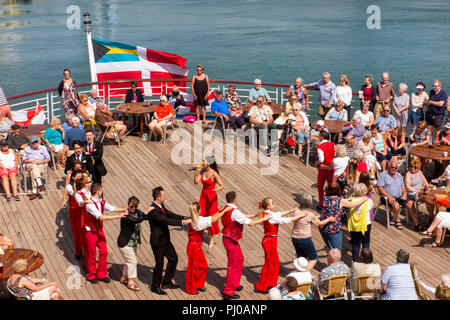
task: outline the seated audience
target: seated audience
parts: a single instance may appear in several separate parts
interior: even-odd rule
[[[438,136],[438,142],[439,142],[444,145],[450,145],[450,123],[448,123],[444,126],[444,130],[441,131]]]
[[[121,143],[125,142],[121,138],[125,135],[127,128],[123,121],[115,120],[112,118],[113,114],[104,104],[98,103],[97,105],[97,109],[95,112],[95,119],[97,123],[101,126],[105,128],[110,127],[106,134],[107,138],[111,138],[111,134],[116,133],[118,134]],[[85,136],[82,140],[85,141]]]
[[[429,131],[426,127],[426,122],[424,121],[420,121],[417,126],[418,127],[414,128],[409,136],[409,142],[411,147],[417,145],[424,145],[428,144],[431,140],[430,132]]]
[[[293,111],[293,119],[294,117],[293,126],[293,132],[297,139],[299,145],[298,148],[298,154],[299,158],[303,158],[303,148],[304,140],[309,141],[309,121],[307,116],[304,112],[300,111],[299,104],[294,104]]]
[[[442,175],[435,179],[431,180],[431,183],[435,184],[439,184],[440,179],[441,180],[445,180],[446,182],[446,188],[450,188],[450,163],[446,168],[442,174]]]
[[[373,112],[369,110],[370,106],[370,102],[368,101],[363,101],[362,105],[361,110],[356,111],[355,114],[356,115],[360,116],[361,120],[361,124],[366,128],[364,129],[370,129],[374,122],[374,117]]]
[[[422,231],[423,229],[420,224],[418,218],[418,214],[416,210],[415,202],[419,199],[418,194],[429,188],[428,183],[421,170],[421,161],[415,157],[411,162],[410,170],[406,173],[405,178],[405,185],[407,192],[407,198],[408,202],[406,204],[409,213],[414,223],[414,227],[416,231]]]
[[[21,126],[17,124],[13,124],[10,128],[14,131],[12,133],[8,134],[7,140],[8,142],[9,148],[14,150],[18,153],[20,157],[23,156],[25,148],[29,145],[29,140],[27,136],[20,131],[21,127]]]
[[[373,263],[373,254],[370,248],[362,248],[358,260],[354,261],[351,267],[352,279],[352,287],[354,291],[358,289],[358,282],[357,280],[358,276],[366,275],[370,275],[375,276],[379,278],[381,275],[381,269],[380,264]],[[379,287],[379,279],[375,285]]]
[[[432,247],[433,248],[438,247],[442,244],[441,242],[443,231],[443,229],[448,228],[450,228],[450,212],[445,211],[441,211],[437,213],[437,214],[434,218],[430,226],[425,230],[420,233],[424,235],[432,236],[434,230],[436,229],[435,239],[433,243],[429,244],[427,244],[428,247]]]
[[[372,142],[371,137],[372,139],[372,134],[370,131],[366,131],[363,136],[363,138],[357,145],[357,150],[359,150],[363,152],[364,156],[364,160],[366,163],[371,175],[371,178],[375,179],[375,175],[377,167],[381,170],[381,166],[378,163],[376,158],[374,154],[375,144]]]
[[[298,286],[298,283],[295,277],[288,276],[286,279],[285,284],[286,287],[288,292],[287,294],[283,296],[283,300],[305,300],[305,298],[302,293],[297,290]]]
[[[305,271],[311,271],[317,263],[318,255],[311,236],[311,224],[315,225],[317,228],[330,222],[335,222],[336,218],[331,216],[321,221],[311,210],[313,206],[313,200],[311,195],[307,194],[302,194],[299,200],[299,205],[298,210],[295,211],[295,216],[300,214],[300,212],[305,210],[309,213],[304,217],[294,222],[291,235],[297,258],[303,257],[308,259],[308,264]]]
[[[300,111],[306,112],[305,111],[305,109],[299,101],[299,100],[298,96],[294,93],[292,93],[285,105],[286,109],[288,112],[292,112],[295,105],[296,106],[300,109]]]
[[[298,271],[289,273],[276,287],[280,289],[283,297],[289,292],[287,284],[287,278],[291,277],[295,278],[298,284],[299,285],[305,283],[312,282],[312,277],[309,271],[307,271],[308,263],[307,258],[301,257],[296,259],[293,263]],[[311,300],[312,290],[307,296],[308,300]]]
[[[393,156],[406,155],[405,142],[405,131],[401,128],[403,127],[399,126],[393,131],[389,133],[386,142]]]
[[[429,98],[428,94],[424,91],[426,87],[423,82],[417,82],[416,85],[417,92],[411,94],[411,107],[409,121],[412,126],[413,131],[420,122],[424,121],[424,107],[427,105]]]
[[[407,201],[407,195],[405,185],[402,176],[397,172],[398,166],[397,160],[393,159],[389,162],[388,169],[379,174],[377,181],[377,188],[379,192],[380,196],[386,197],[388,202],[391,207],[393,216],[394,214],[395,223],[395,227],[400,230],[402,230],[403,226],[400,220],[399,214],[401,207],[406,205]],[[384,203],[384,198],[379,199]]]
[[[95,119],[94,121],[96,108],[95,108],[88,103],[89,99],[87,95],[85,94],[80,94],[80,103],[78,106],[78,114],[83,121],[85,122],[84,125],[89,125],[90,127],[91,123],[90,120],[92,120],[94,125],[95,125]]]
[[[21,201],[18,195],[17,184],[17,179],[18,171],[19,159],[16,153],[13,149],[9,149],[8,144],[6,140],[0,140],[0,175],[2,182],[3,188],[5,192],[7,202],[11,202],[13,197],[15,201]],[[11,199],[11,190],[13,194]],[[10,189],[10,181],[11,181],[11,189]]]
[[[335,156],[330,166],[334,169],[333,177],[334,181],[344,180],[345,179],[345,175],[350,158],[347,156],[345,147],[341,144],[337,144],[335,148]]]
[[[256,103],[259,96],[263,97],[263,98],[267,103],[271,103],[271,99],[266,89],[261,86],[262,82],[260,79],[255,79],[254,82],[254,87],[250,90],[248,100],[248,102],[252,103]]]
[[[180,106],[186,106],[186,102],[183,96],[180,92],[178,86],[174,86],[171,93],[167,93],[166,96],[168,100],[168,103],[171,104],[174,109],[176,109]]]
[[[390,104],[385,104],[382,110],[383,112],[375,119],[374,124],[378,126],[380,132],[384,133],[385,132],[387,133],[394,130],[397,126],[397,122],[395,118],[391,114],[391,109],[389,105]]]
[[[227,126],[230,116],[230,108],[228,104],[224,98],[223,100],[223,95],[222,91],[219,90],[215,90],[215,98],[213,102],[212,100],[211,106],[211,110],[216,117],[222,117],[224,121],[226,126]]]
[[[12,121],[5,117],[1,117],[0,115],[0,140],[5,139],[7,139],[8,133],[11,129],[11,125],[14,124]]]
[[[25,274],[27,267],[27,261],[24,259],[19,259],[14,263],[13,268],[14,274],[8,279],[9,289],[16,294],[23,296],[27,296],[31,300],[68,300],[62,293],[58,285],[54,282],[49,282],[44,278],[41,279],[33,278]]]
[[[306,114],[309,110],[309,99],[307,90],[303,85],[303,78],[299,77],[295,79],[295,84],[290,86],[287,91],[285,96],[289,99],[292,95],[293,94],[297,96],[298,100],[301,105],[301,111],[305,112]]]
[[[345,141],[345,142],[344,146],[346,151],[346,155],[350,158],[353,158],[354,156],[355,151],[357,150],[355,142],[355,137],[352,135],[346,135],[344,139]]]
[[[173,118],[175,112],[171,104],[167,103],[167,96],[160,96],[160,104],[156,107],[156,111],[155,111],[153,120],[149,124],[149,128],[152,134],[152,139],[158,141],[162,141],[164,134],[163,127],[167,125],[167,121]],[[126,131],[126,125],[125,128]]]
[[[236,89],[235,85],[231,84],[228,86],[228,90],[225,94],[225,99],[230,107],[230,108],[234,108],[237,110],[241,110],[242,104],[242,103],[239,96],[235,90]]]
[[[238,95],[235,91],[235,87],[232,83],[228,87],[228,91],[226,92],[225,99],[229,106],[230,115],[229,117],[230,119],[228,123],[229,127],[233,127],[235,125],[239,128],[245,131],[247,127],[244,119],[245,113],[243,109],[242,111],[242,106],[241,101]]]
[[[384,294],[383,299],[388,300],[418,300],[416,293],[412,274],[409,263],[409,252],[404,249],[400,249],[397,253],[397,264],[387,267],[382,275],[380,279],[380,294]]]
[[[350,271],[348,266],[345,263],[341,262],[341,251],[335,248],[330,250],[327,255],[327,267],[322,270],[319,275],[318,285],[321,293],[325,295],[328,291],[328,282],[327,280],[333,276],[346,274],[349,275]]]
[[[350,200],[352,202],[360,200],[364,198],[366,199],[362,204],[355,208],[350,209],[348,220],[348,228],[350,235],[352,246],[352,256],[354,263],[359,261],[360,252],[362,248],[370,248],[371,222],[370,215],[370,211],[373,207],[373,201],[366,198],[367,190],[368,192],[366,185],[362,183],[357,183],[353,189],[354,193],[354,198]]]
[[[97,103],[100,102],[104,102],[104,101],[100,96],[99,98],[97,90],[93,88],[93,89],[90,90],[91,96],[90,96],[88,101],[89,105],[91,105],[94,110],[95,111],[97,107]]]
[[[380,162],[381,166],[381,170],[384,171],[386,168],[386,164],[388,160],[391,160],[392,156],[382,135],[379,131],[378,125],[374,124],[371,129],[372,135],[371,141],[374,145],[374,149],[376,157],[376,159]]]
[[[55,160],[57,169],[62,170],[61,162],[65,166],[65,150],[64,146],[65,134],[61,124],[61,122],[58,118],[54,118],[51,123],[50,127],[46,129],[43,140],[48,146],[55,154],[56,159]]]
[[[317,144],[320,142],[319,139],[319,135],[321,131],[325,131],[328,132],[328,130],[325,126],[325,124],[323,120],[319,120],[315,122],[313,122],[310,126],[311,129],[310,134],[310,141],[313,142],[313,145]]]
[[[130,85],[130,89],[127,90],[124,103],[144,102],[144,99],[141,90],[137,88],[137,83],[133,81]]]
[[[38,196],[38,191],[42,192],[45,190],[45,186],[42,184],[41,177],[41,172],[44,171],[47,165],[50,160],[50,156],[47,150],[47,148],[39,144],[39,139],[35,136],[30,136],[30,145],[25,148],[25,152],[22,160],[26,170],[30,175],[32,186],[32,193],[29,197],[30,201],[34,199]]]
[[[274,287],[272,287],[269,291],[268,295],[268,299],[271,300],[282,300],[282,297],[281,292],[278,288]]]
[[[342,130],[343,135],[350,135],[354,137],[355,137],[355,142],[357,143],[362,140],[365,130],[365,128],[363,124],[361,124],[361,118],[359,115],[355,114],[352,119],[351,122],[350,126],[344,126]]]
[[[348,115],[347,110],[344,109],[345,103],[341,100],[340,100],[336,102],[335,106],[330,109],[325,116],[325,120],[343,120],[347,121],[348,119]]]
[[[72,114],[67,117],[65,122],[63,122],[62,126],[64,130],[65,134],[67,134],[67,132],[69,129],[73,127],[72,119],[76,116]],[[83,129],[83,125],[82,123],[78,123],[78,127],[81,129]]]
[[[271,130],[275,134],[275,137],[272,137],[272,141],[278,141],[277,130],[273,130],[270,129],[276,129],[276,125],[273,121],[273,112],[272,108],[264,103],[264,96],[258,96],[256,102],[256,106],[252,106],[248,114],[251,123],[254,129],[258,132],[261,130],[265,131],[266,133],[262,135],[262,141],[260,141],[260,145],[263,145],[266,155],[269,155],[269,135]]]
[[[365,162],[365,157],[363,152],[361,150],[357,150],[355,153],[354,158],[353,158],[356,162],[355,182],[358,181],[361,173],[366,171],[368,172],[369,171],[368,168],[366,160]]]
[[[419,280],[423,288],[429,296],[433,297],[437,300],[450,300],[450,274],[443,274],[441,277],[441,284],[440,284],[435,288],[428,286],[421,281]]]
[[[64,144],[68,150],[67,155],[70,156],[73,152],[73,142],[77,140],[81,140],[81,141],[85,142],[85,131],[79,126],[80,122],[79,118],[77,117],[72,117],[71,121],[72,123],[72,127],[66,132],[64,140]]]
[[[0,86],[0,117],[6,117],[10,120],[13,121],[12,117],[11,108],[5,96],[3,89]]]

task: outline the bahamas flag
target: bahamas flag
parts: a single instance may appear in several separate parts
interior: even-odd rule
[[[186,79],[188,72],[186,65],[187,59],[178,55],[117,42],[92,39],[95,61],[96,76],[98,81],[130,79]],[[158,96],[165,92],[166,85],[169,88],[175,85],[182,87],[186,85],[186,82],[176,82],[163,82],[163,92],[161,92],[161,82],[138,82],[138,87],[144,87],[144,92],[146,96]],[[129,87],[129,83],[110,84],[110,95],[125,95],[126,91]],[[104,86],[100,85],[98,89],[102,90]],[[107,92],[105,92],[105,98],[107,98]],[[117,89],[119,88],[128,88],[126,89]]]

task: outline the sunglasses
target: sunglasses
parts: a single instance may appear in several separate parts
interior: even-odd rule
[[[390,112],[390,110],[383,110],[383,112]]]
[[[257,101],[257,103],[263,103],[263,101]]]
[[[136,206],[130,205],[129,208],[131,209],[135,209],[138,207]]]
[[[391,167],[389,168],[397,170],[399,168],[397,167]]]
[[[413,166],[410,168],[417,169],[419,168],[417,166]]]

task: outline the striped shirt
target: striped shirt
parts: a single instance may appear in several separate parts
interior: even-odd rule
[[[2,88],[0,86],[0,106],[8,104],[8,103]]]
[[[386,192],[390,195],[395,198],[400,198],[402,194],[402,190],[405,186],[402,176],[398,173],[395,173],[395,177],[391,175],[390,175],[388,170],[386,170],[382,172],[382,173],[378,175],[378,179],[377,186],[379,187],[383,187]]]
[[[392,266],[388,266],[383,274],[380,279],[385,285],[385,299],[396,300],[417,300],[414,283],[409,264],[403,263],[399,263]]]

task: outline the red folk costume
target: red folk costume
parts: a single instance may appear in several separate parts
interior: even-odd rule
[[[72,185],[69,184],[66,188],[68,197],[69,207],[69,218],[71,222],[72,232],[74,242],[75,250],[75,255],[81,256],[82,252],[83,236],[82,232],[81,215],[81,209],[75,197],[75,193]]]
[[[228,296],[233,296],[236,288],[240,287],[240,281],[242,273],[244,261],[244,257],[238,241],[242,238],[243,228],[243,224],[249,224],[251,220],[245,217],[245,215],[235,206],[231,204],[227,204],[227,207],[232,207],[233,209],[224,214],[221,219],[223,226],[222,232],[223,234],[222,240],[227,253],[228,262],[226,279],[224,291],[223,293]]]
[[[320,155],[318,154],[319,158],[318,171],[317,183],[319,200],[319,207],[322,207],[323,198],[324,194],[324,190],[325,180],[329,186],[333,180],[334,169],[328,170],[320,169],[321,164],[328,166],[333,161],[334,157],[335,150],[335,146],[333,142],[325,141],[325,140],[318,145],[317,149],[321,151],[323,155],[323,159],[320,159]]]
[[[186,274],[186,292],[190,294],[196,294],[198,288],[204,288],[207,272],[208,265],[202,247],[204,229],[211,226],[211,217],[199,217],[199,221],[198,230],[194,230],[192,224],[189,224],[188,239],[189,239],[187,247],[188,264]]]
[[[290,223],[292,219],[288,218],[282,218],[280,212],[263,211],[263,217],[271,213],[272,217],[268,220],[263,222],[264,230],[264,236],[261,243],[265,253],[265,261],[261,271],[260,277],[258,282],[255,286],[255,289],[264,292],[268,290],[268,287],[274,287],[277,285],[279,272],[279,258],[277,250],[277,237],[279,224]]]
[[[91,193],[87,190],[83,189],[75,193],[75,199],[78,205],[79,211],[79,216],[74,216],[74,219],[72,223],[72,230],[74,230],[74,224],[76,230],[78,230],[78,238],[82,248],[84,252],[84,265],[87,265],[86,245],[85,228],[84,229],[85,222],[85,218],[87,213],[86,210],[86,204],[81,205],[81,203],[86,201],[91,198]],[[75,242],[75,235],[74,240]]]
[[[105,208],[109,211],[114,211],[115,207],[105,203],[105,200],[98,200],[94,198],[91,198],[94,203],[86,206],[85,224],[84,224],[86,244],[86,276],[89,281],[95,278],[100,279],[106,278],[108,274],[107,269],[107,248],[105,235],[103,229],[103,221],[98,218],[103,215]],[[96,262],[97,248],[99,252],[98,267]]]
[[[203,176],[201,176],[201,180],[203,187],[200,197],[199,203],[200,207],[200,216],[205,217],[211,216],[218,212],[218,202],[217,193],[212,190],[216,187],[212,177],[206,180],[203,179]],[[209,228],[211,236],[213,236],[220,233],[219,225],[217,220],[216,222],[212,224],[211,228]]]

